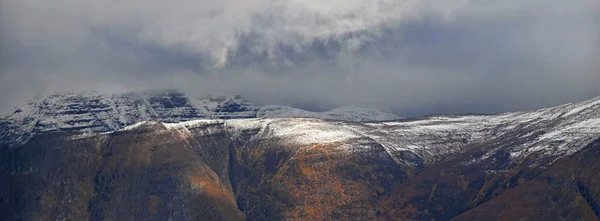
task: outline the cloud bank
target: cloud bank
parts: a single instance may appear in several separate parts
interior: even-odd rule
[[[2,0],[0,7],[0,111],[6,111],[38,94],[66,90],[95,90],[108,92],[162,88],[178,88],[193,94],[238,93],[257,103],[285,104],[308,109],[323,110],[342,105],[369,104],[391,107],[406,116],[436,113],[476,112],[494,112],[529,109],[586,99],[600,94],[600,3],[596,0],[559,1],[555,0],[498,1],[484,0],[328,0],[247,0],[201,1],[181,0],[168,2],[140,0],[100,1],[89,2],[70,0]]]

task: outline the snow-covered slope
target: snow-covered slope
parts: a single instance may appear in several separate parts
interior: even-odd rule
[[[403,164],[411,164],[415,162],[406,162],[406,156],[413,156],[423,163],[432,163],[437,162],[457,153],[473,152],[472,162],[490,161],[501,164],[505,167],[514,166],[527,157],[535,156],[538,165],[550,164],[559,158],[576,152],[600,136],[600,97],[588,101],[528,112],[518,112],[493,115],[455,116],[437,116],[418,119],[368,123],[356,123],[344,121],[333,121],[318,119],[306,119],[290,118],[268,119],[218,120],[199,120],[180,123],[167,124],[167,128],[182,131],[183,134],[188,134],[187,129],[198,127],[208,124],[225,124],[229,135],[234,139],[244,131],[256,131],[253,140],[263,140],[270,139],[279,140],[284,145],[304,145],[333,143],[342,144],[354,150],[374,144],[382,145],[394,159]]]
[[[196,98],[187,96],[181,92],[173,90],[140,93],[102,94],[92,92],[80,93],[61,93],[35,99],[6,117],[0,119],[0,143],[16,144],[25,141],[35,134],[53,132],[104,132],[118,130],[138,122],[154,120],[169,123],[183,122],[198,119],[232,119],[266,117],[270,118],[287,117],[305,117],[325,119],[355,121],[378,121],[398,119],[400,118],[389,111],[372,108],[349,108],[324,112],[313,112],[282,106],[270,106],[262,107],[254,105],[238,96],[212,96]]]
[[[440,116],[408,121],[373,123],[367,123],[371,128],[363,133],[383,145],[391,152],[409,151],[422,157],[426,161],[435,161],[443,158],[453,153],[466,151],[475,148],[481,149],[482,157],[472,159],[478,161],[497,157],[501,158],[508,154],[511,163],[534,154],[549,163],[563,156],[573,154],[591,142],[600,137],[600,96],[591,100],[528,112],[519,112],[494,115],[464,116]]]

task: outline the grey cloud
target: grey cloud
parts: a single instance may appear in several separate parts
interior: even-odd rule
[[[246,8],[232,0],[216,3],[202,1],[170,3],[126,1],[114,5],[101,3],[90,4],[66,0],[57,1],[72,7],[59,7],[40,2],[35,6],[25,5],[26,1],[8,0],[0,3],[2,44],[6,48],[0,72],[0,110],[5,111],[37,94],[56,91],[94,89],[107,92],[161,88],[179,88],[193,94],[222,93],[240,94],[257,103],[286,104],[320,111],[341,105],[370,104],[392,107],[403,115],[410,116],[435,113],[480,112],[496,112],[537,108],[585,99],[600,94],[600,61],[600,6],[594,0],[556,1],[469,1],[465,0],[427,1],[388,1],[388,10],[380,7],[386,1],[364,0],[350,1],[346,8],[320,1],[280,1],[277,5],[268,0],[248,1],[263,6]]]

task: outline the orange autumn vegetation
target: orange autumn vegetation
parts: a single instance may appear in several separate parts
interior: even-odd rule
[[[300,204],[290,208],[286,213],[286,217],[290,217],[294,220],[323,220],[328,219],[331,212],[335,211],[342,207],[346,206],[353,201],[359,200],[364,196],[360,196],[361,191],[356,191],[366,188],[362,183],[356,183],[341,179],[341,175],[337,174],[336,165],[340,158],[344,156],[344,151],[336,148],[340,146],[340,143],[332,143],[328,144],[315,144],[309,147],[302,148],[296,155],[297,162],[297,167],[283,167],[284,171],[280,170],[278,174],[285,173],[290,175],[285,178],[281,176],[275,176],[274,179],[282,179],[285,189],[289,191],[292,198]],[[347,195],[348,190],[354,194]]]
[[[224,190],[216,184],[202,177],[194,176],[195,177],[191,177],[191,181],[190,181],[193,187],[199,189],[201,193],[207,195],[212,198],[225,201],[235,201],[232,195],[225,192],[227,190]]]

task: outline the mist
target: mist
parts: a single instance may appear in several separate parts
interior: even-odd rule
[[[344,105],[377,105],[391,108],[404,117],[440,113],[491,113],[533,109],[583,100],[600,95],[600,0],[560,1],[556,0],[494,1],[445,0],[441,1],[417,0],[392,1],[388,0],[319,1],[313,0],[256,0],[196,1],[182,0],[167,2],[138,0],[87,2],[71,0],[40,1],[28,0],[2,0],[0,6],[0,113],[5,113],[26,102],[36,95],[64,91],[94,90],[107,93],[156,89],[179,89],[193,96],[212,94],[238,94],[257,104],[282,104],[310,110],[325,110]]]

